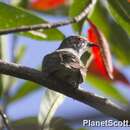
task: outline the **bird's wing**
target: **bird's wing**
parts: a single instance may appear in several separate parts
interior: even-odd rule
[[[67,69],[68,73],[73,73],[74,71],[75,75],[75,76],[73,75],[75,78],[76,75],[77,79],[79,79],[79,83],[82,83],[83,82],[85,77],[86,77],[86,71],[87,73],[86,68],[82,63],[79,58],[80,57],[75,56],[77,55],[72,55],[71,53],[71,56],[68,52],[66,55],[66,52],[63,56],[63,60],[64,59],[66,58],[67,59],[63,61],[68,61],[64,63],[64,64]]]
[[[57,77],[61,78],[65,77],[63,75],[70,75],[72,73],[76,73],[80,79],[80,82],[84,81],[83,80],[82,73],[83,67],[80,62],[80,59],[75,55],[70,52],[64,51],[60,52],[62,51],[58,52],[54,52],[45,56],[42,64],[42,68],[43,72],[44,72],[49,75],[55,74],[56,76],[57,74]],[[62,76],[60,77],[61,74]]]
[[[50,73],[57,70],[58,68],[58,66],[60,62],[60,58],[58,58],[58,53],[54,53],[56,52],[49,54],[44,57],[42,64],[42,71],[45,72]]]

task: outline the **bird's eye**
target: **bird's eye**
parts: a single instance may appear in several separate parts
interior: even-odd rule
[[[83,42],[82,45],[83,46],[86,44]]]

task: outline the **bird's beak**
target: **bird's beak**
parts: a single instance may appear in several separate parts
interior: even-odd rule
[[[99,45],[93,43],[89,43],[88,42],[87,47],[92,48],[90,47],[95,47],[99,48]]]

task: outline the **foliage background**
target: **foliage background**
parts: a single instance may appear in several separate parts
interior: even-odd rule
[[[129,93],[130,70],[129,63],[130,65],[129,52],[130,43],[129,36],[129,13],[130,5],[127,0],[123,2],[121,0],[117,1],[107,0],[110,6],[104,7],[103,0],[99,0],[93,10],[93,13],[89,17],[98,29],[102,31],[110,46],[113,55],[113,63],[116,68],[121,72],[120,76],[124,76],[117,80],[121,82],[112,82],[101,77],[93,76],[88,76],[88,80],[81,86],[87,90],[106,97],[110,99],[114,102],[118,104],[122,104],[129,108],[129,102],[130,98]],[[61,32],[55,30],[43,31],[42,35],[38,33],[27,33],[16,35],[1,36],[1,59],[19,63],[25,65],[37,68],[41,65],[42,58],[47,54],[55,50],[59,45],[64,36],[69,36],[73,34],[77,34],[76,30],[80,31],[81,26],[82,22],[80,25],[74,25],[74,29],[69,26],[60,27]],[[42,98],[44,94],[47,90],[35,84],[25,81],[5,76],[0,79],[1,89],[1,106],[5,106],[3,108],[7,113],[9,117],[12,122],[12,126],[17,129],[23,128],[28,130],[34,129],[33,125],[37,128],[37,116],[39,112],[39,107],[41,103]],[[86,4],[90,2],[89,0],[80,1],[78,0],[72,4],[67,1],[68,4],[59,5],[50,7],[46,9],[33,6],[37,3],[27,3],[27,1],[22,0],[18,4],[15,0],[11,0],[6,2],[28,10],[41,18],[36,18],[35,16],[28,14],[24,13],[23,19],[21,12],[16,9],[12,9],[1,4],[0,5],[0,12],[1,16],[0,29],[2,29],[20,26],[24,24],[31,24],[29,25],[37,24],[43,22],[42,17],[46,21],[56,22],[58,21],[65,20],[68,16],[68,9],[71,16],[77,15]],[[86,106],[72,99],[66,98],[60,107],[58,103],[57,105],[58,109],[54,110],[54,115],[60,119],[61,128],[70,129],[77,129],[82,127],[82,120],[88,118],[98,120],[111,119],[100,113],[94,109],[88,106]],[[86,25],[88,26],[83,28],[86,32],[90,25]],[[48,96],[46,96],[46,102],[50,102]],[[100,129],[98,128],[88,128],[94,130]],[[11,9],[14,14],[8,15],[11,13]],[[49,36],[46,39],[45,34]],[[10,12],[6,12],[8,8]],[[16,21],[20,21],[21,17],[21,23]],[[106,129],[108,128],[99,128],[101,129]],[[11,21],[10,19],[16,19]],[[125,130],[128,128],[124,128]]]

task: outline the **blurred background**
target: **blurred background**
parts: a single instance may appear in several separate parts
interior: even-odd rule
[[[60,101],[55,102],[56,108],[50,106],[53,101],[54,104],[53,98],[55,98],[55,92],[50,91],[43,87],[38,85],[31,82],[6,76],[1,76],[0,80],[1,88],[1,107],[7,114],[11,122],[13,129],[20,130],[25,129],[29,130],[38,129],[38,117],[40,122],[44,121],[45,116],[50,121],[53,129],[73,130],[77,129],[81,130],[90,130],[109,129],[109,127],[94,127],[84,128],[81,122],[85,119],[98,120],[103,120],[114,119],[103,114],[91,107],[83,104],[77,101],[67,97],[59,96]],[[106,68],[104,66],[97,63],[97,67],[90,65],[88,71],[89,73],[85,83],[80,86],[85,90],[107,98],[111,100],[115,103],[124,107],[129,110],[129,102],[130,98],[129,94],[130,88],[130,53],[129,49],[130,45],[129,32],[130,32],[128,28],[130,26],[128,22],[130,14],[129,15],[128,9],[130,9],[130,4],[127,0],[122,3],[121,0],[114,2],[107,0],[106,4],[103,0],[102,0],[98,0],[93,8],[93,11],[91,11],[90,19],[95,25],[99,30],[101,30],[109,45],[112,53],[112,61],[114,68],[114,80],[111,80],[106,72]],[[85,37],[89,37],[93,41],[92,33],[93,29],[88,22],[85,21],[77,25],[76,24],[72,27],[71,25],[64,26],[57,29],[53,29],[26,33],[12,34],[8,35],[4,35],[0,37],[0,58],[6,61],[13,62],[41,70],[41,63],[45,55],[54,51],[58,48],[62,40],[65,37],[79,34]],[[82,1],[78,0],[75,1],[71,0],[0,0],[0,15],[0,29],[10,28],[25,25],[31,25],[36,24],[47,21],[54,22],[63,21],[69,17],[72,17],[80,13],[84,5],[88,5],[92,0],[86,0]],[[126,130],[130,128],[124,127],[112,127],[111,129],[118,129]],[[53,111],[50,117],[47,114],[50,110]],[[125,15],[122,8],[127,10],[125,10],[127,14]],[[121,4],[121,8],[118,7],[118,4]],[[23,8],[20,10],[17,8]],[[94,60],[91,62],[95,63]],[[11,6],[7,6],[7,4]]]

